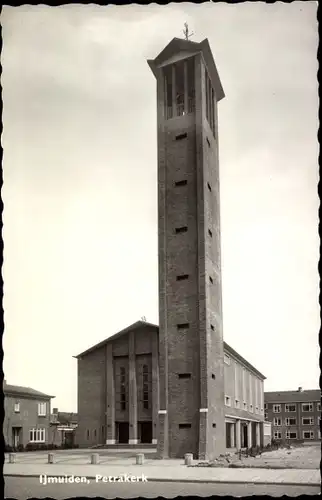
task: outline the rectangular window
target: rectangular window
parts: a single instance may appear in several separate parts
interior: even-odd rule
[[[317,403],[317,411],[321,411],[321,403]]]
[[[313,412],[313,403],[309,402],[311,403],[302,403],[302,412]]]
[[[175,187],[179,187],[187,185],[187,180],[182,180],[180,181],[176,181],[175,183]]]
[[[296,418],[294,417],[287,417],[285,420],[285,425],[296,425]]]
[[[120,367],[120,407],[121,411],[125,411],[126,407],[126,380],[125,367]]]
[[[213,284],[213,280],[211,276],[209,276],[209,280],[211,284]]]
[[[285,407],[285,412],[295,412],[296,410],[296,405],[294,404],[286,404]]]
[[[179,379],[189,379],[191,378],[191,374],[189,373],[180,373],[182,374],[178,374]]]
[[[281,418],[279,418],[275,417],[273,420],[273,425],[276,426],[281,426]]]
[[[286,439],[297,439],[297,431],[286,431]]]
[[[211,238],[212,236],[212,232],[209,228],[208,230],[208,233]]]
[[[190,276],[186,274],[184,275],[180,275],[176,277],[177,282],[178,281],[187,280],[189,277]]]
[[[185,424],[179,424],[179,429],[191,428],[191,424],[183,423]]]
[[[288,417],[290,418],[285,418],[285,425],[288,426],[292,426],[297,425],[296,420],[296,418],[294,417]]]
[[[179,61],[179,62],[175,64],[175,71],[176,101],[176,116],[183,116],[184,114],[184,65],[183,61]]]
[[[280,413],[281,411],[281,405],[279,404],[274,404],[273,407],[273,413]]]
[[[15,413],[19,413],[20,411],[20,403],[18,402],[17,401],[14,405],[14,411]]]
[[[38,403],[38,416],[46,416],[46,403]]]
[[[182,226],[184,227],[175,228],[175,233],[177,234],[187,232],[188,229],[187,226]]]
[[[212,426],[214,428],[216,428],[216,423],[213,423]]]
[[[265,410],[264,417],[264,418],[267,422],[268,418],[268,414]]]
[[[145,365],[143,367],[143,405],[144,409],[149,409],[149,376],[148,367],[149,366]]]
[[[274,439],[281,439],[282,437],[282,435],[280,431],[275,431],[274,434]]]
[[[181,140],[187,138],[187,133],[182,133],[184,134],[180,134],[175,137],[175,139],[176,141]]]
[[[189,328],[189,323],[180,323],[182,324],[177,324],[177,328],[178,330],[187,329]]]
[[[187,61],[187,71],[188,93],[188,113],[193,113],[195,110],[195,59],[190,57]]]
[[[214,325],[211,324],[210,326],[212,331],[214,331]]]
[[[229,396],[225,396],[225,405],[227,406],[231,406],[231,398]]]
[[[212,379],[215,379],[215,374],[212,373]]]
[[[172,67],[171,65],[164,67],[165,93],[165,119],[169,119],[173,117],[172,95]]]
[[[36,428],[38,429],[32,428],[34,429],[30,429],[29,434],[29,442],[38,443],[44,443],[45,441],[45,429],[43,428]]]
[[[302,425],[314,425],[314,418],[312,417],[302,417]]]
[[[314,431],[303,431],[303,439],[314,439]]]
[[[230,365],[230,357],[226,354],[224,354],[224,363],[228,365]]]
[[[90,433],[89,429],[88,431],[87,429],[87,439],[89,439]]]
[[[267,410],[268,408],[268,406],[266,402],[264,405],[264,409]]]

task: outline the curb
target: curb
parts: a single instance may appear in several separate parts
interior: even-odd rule
[[[321,487],[321,483],[314,483],[288,482],[258,481],[243,481],[233,480],[229,481],[212,479],[190,479],[158,478],[148,477],[148,482],[160,482],[183,483],[188,483],[219,484],[238,484],[257,485],[280,486],[295,486],[302,487],[300,486],[317,487]],[[17,474],[3,473],[4,478],[7,477],[32,478],[39,478],[40,474]],[[86,475],[85,477],[91,480],[95,480],[97,476],[90,476]],[[50,474],[50,477],[62,477],[62,475],[56,474]],[[73,475],[77,476],[76,474]]]

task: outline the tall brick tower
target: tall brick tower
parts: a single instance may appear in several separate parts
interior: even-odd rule
[[[182,457],[186,453],[193,453],[196,459],[210,459],[225,451],[224,391],[221,274],[220,238],[220,216],[217,103],[225,96],[207,38],[200,43],[174,38],[156,58],[148,63],[157,81],[158,173],[159,295],[159,353],[160,395],[158,449],[159,457]]]

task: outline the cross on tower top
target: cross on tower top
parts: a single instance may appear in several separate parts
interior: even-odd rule
[[[195,33],[189,33],[189,29],[187,21],[186,23],[185,21],[184,26],[183,33],[185,37],[186,40],[190,40],[188,39]]]

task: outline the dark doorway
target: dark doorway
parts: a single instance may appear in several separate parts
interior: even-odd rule
[[[152,422],[141,422],[140,427],[141,425],[141,443],[146,443],[144,444],[152,443]]]
[[[226,448],[231,448],[230,431],[230,425],[232,425],[226,422],[225,427],[226,427],[225,432],[226,430]]]
[[[20,444],[21,438],[21,427],[12,427],[12,440],[13,446],[16,450]]]
[[[118,423],[118,442],[121,444],[128,444],[129,440],[129,423],[127,422],[122,422]]]
[[[243,425],[243,447],[246,448],[248,447],[248,432],[247,425]]]

